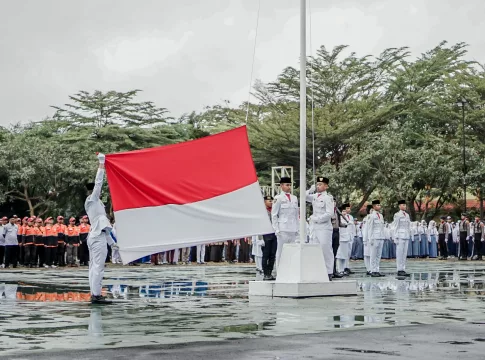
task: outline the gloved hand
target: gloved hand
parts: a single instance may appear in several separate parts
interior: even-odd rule
[[[119,250],[119,246],[115,243],[113,243],[111,247],[111,248],[115,250]]]
[[[105,155],[101,153],[97,153],[99,154],[97,156],[100,164],[104,164],[105,162]]]
[[[276,237],[277,236],[280,235],[280,231],[278,230],[276,231],[275,232]]]
[[[312,185],[309,190],[310,193],[314,193],[316,188],[315,189],[315,185]]]

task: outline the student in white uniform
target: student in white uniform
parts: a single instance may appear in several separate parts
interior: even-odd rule
[[[353,273],[350,268],[350,260],[352,253],[352,251],[354,240],[355,229],[354,220],[353,216],[349,213],[351,213],[351,207],[349,203],[343,204],[343,208],[345,208],[345,218],[348,223],[347,229],[350,237],[349,248],[348,260],[347,261],[346,268],[344,269],[344,273],[348,275]]]
[[[334,204],[333,197],[327,193],[329,183],[329,179],[325,177],[317,177],[316,187],[312,186],[307,192],[307,202],[312,202],[313,212],[310,218],[310,222],[312,229],[313,239],[313,243],[318,243],[321,247],[329,279],[333,279],[334,262],[335,260],[332,245],[332,236],[333,232],[332,217],[334,214]],[[335,277],[341,277],[341,274],[336,274]]]
[[[348,270],[350,242],[352,234],[350,231],[350,226],[351,224],[347,218],[346,207],[342,205],[341,210],[340,220],[339,235],[339,247],[336,256],[337,264],[336,268],[338,274],[342,274],[348,277],[349,273]]]
[[[370,215],[366,226],[367,238],[370,246],[371,274],[372,277],[382,277],[386,275],[380,273],[380,262],[382,254],[382,250],[385,237],[384,230],[384,221],[383,217],[380,213],[381,206],[379,200],[372,201],[373,211]]]
[[[264,274],[262,264],[263,252],[262,247],[264,247],[265,243],[265,242],[262,238],[262,236],[253,236],[252,239],[252,254],[254,257],[255,262],[256,266],[256,270],[257,274],[263,275]]]
[[[410,276],[405,270],[406,266],[406,262],[408,250],[409,241],[411,234],[411,223],[409,215],[406,211],[406,200],[399,200],[398,205],[400,210],[394,214],[393,222],[391,227],[393,232],[392,236],[396,245],[396,256],[397,276]]]
[[[274,230],[277,238],[276,268],[278,269],[280,259],[284,243],[295,243],[297,237],[299,232],[299,210],[297,197],[291,194],[291,179],[288,177],[282,177],[280,180],[281,193],[276,197],[271,210],[272,224]]]
[[[98,154],[99,165],[94,183],[87,184],[87,189],[89,194],[85,202],[85,209],[91,223],[91,225],[87,241],[89,252],[89,281],[91,293],[91,303],[96,304],[106,304],[111,303],[101,294],[102,288],[102,282],[104,274],[105,263],[108,251],[107,244],[111,245],[115,244],[110,235],[112,228],[111,224],[107,217],[104,204],[100,200],[101,191],[104,179],[104,175],[105,169],[104,165],[105,161],[105,154]]]
[[[373,211],[372,209],[372,205],[368,204],[366,210],[367,214],[364,218],[362,222],[362,229],[363,247],[363,251],[364,263],[367,271],[367,275],[369,276],[371,275],[371,271],[370,250],[371,249],[367,236],[367,224],[369,220],[370,216]]]

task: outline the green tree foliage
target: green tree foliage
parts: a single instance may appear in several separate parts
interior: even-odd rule
[[[313,157],[317,173],[331,177],[330,191],[341,202],[351,202],[355,214],[371,199],[380,198],[388,215],[395,210],[397,199],[407,199],[413,219],[429,219],[441,212],[447,204],[463,205],[463,183],[465,179],[470,196],[482,197],[485,168],[482,160],[485,154],[485,67],[467,59],[466,43],[451,44],[442,43],[413,59],[407,48],[388,48],[377,56],[359,56],[342,45],[329,50],[323,46],[307,62],[307,164],[309,184],[312,180]],[[93,177],[96,167],[95,152],[112,153],[169,144],[202,137],[247,124],[253,156],[261,185],[269,185],[271,166],[294,165],[298,180],[299,156],[299,69],[287,66],[274,81],[266,83],[257,80],[252,93],[257,102],[235,106],[228,101],[207,107],[201,112],[189,111],[178,119],[173,119],[166,108],[158,107],[151,102],[137,101],[138,90],[123,92],[81,91],[71,97],[68,104],[56,107],[53,116],[40,122],[0,129],[0,202],[16,201],[22,203],[29,214],[81,214],[85,195],[84,183]],[[463,168],[462,151],[463,136],[465,134],[467,167]],[[456,105],[458,99],[466,99],[464,128],[462,124],[463,108]]]

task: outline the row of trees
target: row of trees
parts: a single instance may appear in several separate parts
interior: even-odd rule
[[[482,158],[485,153],[485,67],[467,59],[466,44],[460,43],[451,46],[444,42],[415,59],[411,59],[407,48],[389,48],[376,57],[368,56],[359,57],[342,46],[329,50],[322,46],[314,57],[308,58],[308,139],[307,160],[310,178],[313,159],[318,173],[331,177],[331,192],[342,201],[350,201],[357,212],[370,198],[379,197],[391,210],[397,199],[404,198],[409,202],[413,217],[428,219],[437,215],[447,203],[462,207],[464,174],[471,196],[481,197],[480,190],[485,174]],[[228,102],[207,108],[203,111],[188,113],[177,119],[170,117],[168,109],[156,107],[152,102],[137,102],[138,89],[125,93],[82,92],[70,97],[70,103],[56,108],[53,116],[42,121],[0,130],[0,187],[4,211],[29,212],[33,214],[81,214],[84,195],[84,183],[93,176],[96,164],[93,154],[97,151],[109,153],[162,145],[198,138],[244,124],[248,104],[234,106]],[[247,123],[254,160],[262,185],[269,184],[271,166],[289,165],[299,168],[299,70],[288,66],[273,83],[257,82],[253,89],[254,103],[250,103]],[[462,109],[456,105],[458,99],[467,99],[465,128],[461,124]],[[466,170],[462,161],[462,138],[464,130],[466,141]],[[315,154],[311,151],[314,139]]]

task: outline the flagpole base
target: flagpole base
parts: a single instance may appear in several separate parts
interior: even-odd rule
[[[274,281],[251,281],[249,284],[249,296],[261,296],[275,298],[281,297],[284,298],[299,298],[316,297],[339,296],[353,296],[357,295],[357,285],[356,281],[347,280],[343,281],[334,281],[323,283],[278,283]]]
[[[260,296],[301,298],[306,297],[335,296],[340,296],[357,295],[357,282],[350,280],[329,281],[322,251],[320,245],[316,244],[311,244],[300,243],[296,244],[284,244],[278,268],[276,281],[251,281],[249,284],[249,295]]]

